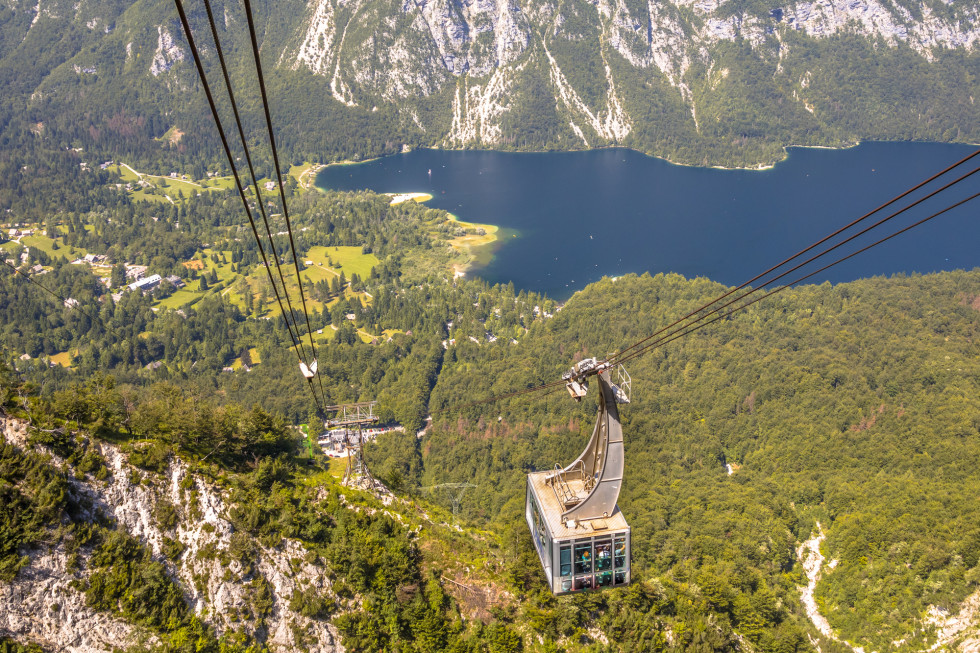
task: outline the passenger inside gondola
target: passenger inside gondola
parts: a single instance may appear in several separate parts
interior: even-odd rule
[[[608,540],[604,542],[596,542],[595,546],[596,562],[596,570],[601,571],[610,569],[612,565],[611,544]]]
[[[576,544],[575,549],[575,574],[587,574],[592,572],[591,545],[590,541],[583,544]]]

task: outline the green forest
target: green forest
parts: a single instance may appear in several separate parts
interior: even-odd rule
[[[758,605],[767,597],[786,607],[802,576],[793,549],[821,526],[828,533],[824,555],[840,563],[817,587],[818,602],[833,627],[850,641],[880,647],[912,634],[929,604],[952,611],[980,582],[976,501],[980,437],[977,297],[980,277],[976,271],[923,276],[879,278],[839,285],[803,286],[652,352],[632,364],[634,403],[623,410],[628,472],[621,501],[638,541],[634,564],[652,574],[694,584],[717,597],[707,603],[738,627],[741,619],[767,624],[767,642],[786,627],[778,610],[738,616],[739,606]],[[602,281],[577,295],[551,322],[533,329],[518,351],[502,348],[494,352],[462,344],[445,364],[431,401],[434,410],[556,377],[569,361],[616,350],[686,313],[723,289],[707,281],[660,275]],[[577,406],[561,393],[534,400],[522,397],[436,419],[423,447],[423,482],[466,479],[482,488],[468,497],[465,510],[477,522],[517,518],[523,506],[522,474],[572,460],[590,433],[595,403]]]
[[[445,321],[412,337],[380,347],[359,341],[324,347],[335,358],[324,377],[342,386],[344,367],[358,371],[359,392],[343,399],[379,398],[381,412],[416,428],[429,410],[436,418],[423,439],[392,433],[367,448],[369,466],[391,487],[414,502],[449,508],[448,500],[422,487],[465,480],[479,486],[460,503],[464,528],[490,532],[500,569],[491,577],[516,597],[485,621],[463,619],[444,582],[423,579],[431,559],[416,557],[410,583],[423,582],[429,613],[380,595],[372,610],[404,605],[403,616],[335,615],[313,595],[311,612],[334,617],[350,650],[387,650],[401,640],[422,650],[576,650],[593,627],[602,630],[612,650],[727,650],[743,637],[764,651],[808,650],[815,633],[800,609],[798,591],[806,581],[794,549],[820,527],[827,535],[823,554],[839,563],[816,587],[819,606],[835,630],[848,641],[879,647],[904,637],[909,651],[928,644],[935,633],[920,628],[929,605],[951,611],[980,584],[980,534],[975,496],[980,455],[980,414],[976,300],[980,295],[980,271],[870,279],[846,284],[799,287],[638,359],[631,366],[634,402],[622,410],[627,441],[627,480],[620,502],[634,532],[634,584],[627,589],[556,599],[547,591],[523,519],[523,475],[574,458],[592,427],[594,398],[577,405],[563,394],[531,395],[465,408],[471,401],[553,380],[572,362],[636,340],[723,290],[713,282],[660,275],[603,280],[577,295],[551,319],[530,322],[518,344],[477,344],[465,337],[443,350]],[[98,475],[101,464],[82,444],[90,437],[143,443],[128,454],[131,463],[160,474],[173,454],[195,461],[217,446],[220,453],[201,469],[227,483],[250,511],[231,516],[256,538],[295,537],[314,548],[340,537],[321,557],[331,569],[360,568],[347,557],[373,529],[355,520],[324,540],[302,527],[309,491],[302,479],[316,473],[276,414],[229,403],[231,386],[222,384],[215,405],[207,372],[163,380],[121,367],[118,380],[65,371],[61,382],[48,375],[4,373],[5,410],[30,417],[37,428],[36,442],[69,459],[80,472]],[[2,564],[9,579],[24,563],[23,551],[71,513],[55,469],[9,445],[7,531],[15,533]],[[117,565],[148,565],[141,575],[159,573],[136,541],[79,524],[85,535],[63,534],[92,552],[91,565],[107,574],[128,573]],[[438,307],[438,319],[469,317],[480,329],[494,305],[521,304],[511,290],[472,282],[454,289],[434,284],[457,301]],[[152,603],[177,612],[142,624],[181,640],[214,641],[217,635],[185,615],[163,584]],[[91,603],[135,620],[144,611],[106,600],[98,583],[84,588]],[[388,578],[369,591],[396,591],[405,580]],[[389,523],[383,537],[405,537],[403,527]],[[284,334],[271,329],[263,336],[287,346]],[[360,597],[369,589],[360,580],[349,590]],[[290,394],[302,405],[304,394],[297,381]],[[338,506],[327,510],[339,520],[347,512]],[[417,630],[425,619],[444,625]],[[229,318],[211,308],[212,320]],[[819,639],[831,651],[840,645]]]
[[[619,503],[635,534],[631,587],[557,599],[546,588],[523,518],[524,474],[573,460],[591,430],[596,400],[576,404],[560,392],[470,404],[556,380],[578,359],[612,353],[725,291],[717,282],[666,275],[603,279],[560,306],[546,296],[451,275],[451,265],[467,261],[451,240],[467,232],[443,212],[373,194],[307,192],[290,184],[290,202],[325,398],[330,403],[377,400],[380,420],[405,426],[367,446],[367,461],[374,474],[410,505],[403,520],[429,510],[462,530],[420,522],[416,540],[397,519],[366,520],[341,502],[338,483],[287,426],[322,421],[307,393],[255,244],[232,191],[212,191],[166,203],[134,197],[111,169],[73,177],[77,203],[59,207],[58,170],[77,167],[80,154],[34,146],[35,161],[48,161],[44,174],[17,174],[25,153],[12,152],[3,195],[35,232],[29,250],[14,240],[0,244],[13,264],[0,269],[0,339],[4,343],[4,413],[32,423],[34,450],[6,444],[3,575],[15,580],[41,542],[55,541],[81,554],[79,587],[92,609],[105,610],[178,648],[264,647],[261,636],[217,630],[192,615],[166,567],[183,554],[176,539],[160,558],[110,522],[87,522],[66,491],[67,474],[100,479],[109,473],[91,442],[119,445],[140,473],[163,474],[174,459],[186,460],[249,508],[230,517],[249,540],[271,544],[292,537],[310,550],[344,596],[365,600],[363,611],[344,611],[309,587],[289,603],[304,616],[335,623],[348,650],[731,650],[746,642],[763,651],[844,650],[815,630],[800,606],[800,588],[807,583],[796,548],[821,532],[827,565],[816,588],[817,605],[841,639],[865,646],[920,650],[936,638],[924,619],[930,609],[952,613],[980,584],[980,529],[975,501],[980,445],[978,318],[980,271],[875,278],[845,284],[796,287],[629,363],[635,401],[623,409],[628,475]],[[116,296],[132,264],[186,284]],[[476,564],[480,581],[506,599],[489,611],[474,607],[452,582],[466,583]],[[476,485],[453,511],[452,497],[426,488],[464,481]],[[271,600],[257,579],[248,618],[259,624]],[[310,526],[311,514],[332,514],[329,534]],[[70,262],[85,253],[106,256],[103,268]],[[404,576],[374,575],[396,558]],[[149,579],[142,594],[125,590],[136,577]],[[465,551],[466,573],[449,551]],[[327,492],[311,503],[311,482]],[[50,454],[67,461],[68,471],[49,462]],[[163,510],[165,524],[181,513]],[[285,253],[286,237],[272,241]]]
[[[102,617],[130,634],[115,650],[244,653],[313,648],[327,630],[345,650],[472,653],[743,652],[775,653],[951,650],[976,640],[976,621],[943,640],[936,624],[980,595],[980,269],[871,278],[835,285],[798,285],[627,362],[633,401],[621,408],[627,468],[619,505],[631,527],[632,581],[627,587],[555,597],[547,586],[524,516],[525,475],[572,462],[591,434],[598,404],[593,392],[576,404],[558,380],[576,362],[622,350],[729,289],[709,279],[645,274],[601,279],[561,304],[542,294],[454,273],[475,261],[467,241],[487,234],[443,211],[369,192],[322,192],[308,183],[318,164],[441,146],[454,121],[453,98],[490,78],[440,72],[416,79],[430,94],[393,99],[379,75],[363,75],[352,107],[335,99],[330,77],[283,64],[266,68],[292,229],[277,198],[254,192],[275,177],[270,150],[256,147],[257,183],[247,183],[262,249],[245,217],[190,58],[164,57],[165,31],[183,45],[171,6],[161,0],[99,2],[97,18],[55,0],[36,26],[22,1],[0,6],[0,594],[0,615],[42,573],[39,560],[59,559],[74,608]],[[614,20],[595,5],[572,0],[547,9],[555,27],[539,29],[517,60],[497,149],[573,150],[584,146],[552,91],[551,57],[586,106],[601,107],[610,99],[607,70],[632,124],[628,135],[616,143],[583,126],[591,146],[619,145],[693,165],[757,166],[781,159],[788,144],[837,146],[865,139],[977,141],[977,51],[935,49],[930,56],[848,30],[816,40],[780,22],[775,2],[728,2],[716,12],[768,22],[762,43],[720,40],[672,80],[656,66],[637,67],[602,39],[612,21],[651,10],[630,0]],[[327,425],[309,390],[324,404],[372,401],[384,432],[364,447],[368,467],[388,493],[342,486],[343,462],[330,459],[313,443]],[[385,17],[386,4],[330,7],[350,26],[338,64],[383,69],[400,50],[435,53],[430,43],[397,41],[413,24],[406,13]],[[214,3],[227,16],[223,29],[248,131],[261,144],[261,108],[244,35],[231,36],[238,5]],[[296,48],[294,5],[258,1],[264,47]],[[817,539],[824,559],[813,597],[834,636],[821,633],[804,609],[802,546]],[[0,653],[53,652],[74,646],[16,632],[0,621]],[[143,531],[112,510],[120,487],[151,502]],[[224,612],[203,602],[216,582],[239,588],[242,601]],[[45,599],[44,624],[71,622],[73,606]],[[691,9],[664,6],[690,32],[699,20]],[[320,377],[307,386],[297,364],[316,359]],[[190,545],[187,530],[201,522],[213,540]],[[153,274],[163,279],[147,292],[126,287]],[[930,9],[953,21],[968,16],[940,3]],[[193,566],[203,560],[221,569],[212,577]]]

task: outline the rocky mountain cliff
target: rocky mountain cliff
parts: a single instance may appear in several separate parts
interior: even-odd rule
[[[401,0],[288,0],[256,3],[266,69],[274,69],[279,127],[301,142],[303,128],[336,130],[335,139],[360,140],[361,156],[385,144],[533,149],[567,149],[622,145],[684,161],[750,165],[772,161],[787,144],[839,145],[863,138],[977,140],[976,80],[980,6],[975,2],[872,0],[793,2],[758,0],[648,2],[614,0],[512,3],[501,0]],[[194,87],[194,74],[173,5],[164,0],[82,2],[2,0],[0,14],[0,74],[36,108],[53,97],[71,97],[86,85],[120,90],[119,80],[136,80],[142,101],[163,106],[163,115],[180,111],[165,97]],[[250,61],[241,6],[219,1],[215,5],[224,44],[233,52],[234,71],[247,95]],[[213,55],[202,6],[188,5],[204,51]],[[31,56],[44,45],[45,55]]]
[[[163,561],[195,615],[220,636],[241,635],[262,640],[270,650],[295,650],[301,647],[322,651],[342,650],[335,627],[326,620],[309,618],[289,607],[294,594],[312,590],[335,599],[323,567],[311,562],[300,543],[286,539],[272,548],[235,531],[228,519],[227,499],[219,488],[189,473],[185,464],[175,459],[161,475],[131,466],[118,447],[102,442],[92,443],[95,453],[107,462],[102,480],[76,470],[69,478],[70,499],[87,510],[82,519],[110,523],[139,540],[156,560]],[[0,584],[0,634],[37,643],[52,650],[95,651],[160,644],[160,636],[115,614],[95,609],[87,599],[81,584],[92,577],[91,551],[72,552],[61,542],[51,547],[40,546],[29,552],[29,561],[10,584]],[[19,420],[0,418],[0,432],[8,443],[30,452],[27,424]],[[55,464],[68,465],[55,455]]]

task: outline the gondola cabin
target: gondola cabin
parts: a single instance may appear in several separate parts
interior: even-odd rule
[[[535,472],[528,475],[526,495],[526,518],[549,585],[555,594],[626,585],[630,582],[630,528],[617,503],[623,479],[624,460],[623,437],[616,403],[628,403],[629,377],[620,366],[618,385],[612,384],[608,367],[589,359],[578,364],[566,378],[573,397],[580,399],[586,392],[586,375],[590,372],[597,375],[602,393],[596,425],[586,450],[569,466],[548,471]]]
[[[549,471],[529,474],[527,490],[527,519],[532,531],[532,536],[548,582],[553,592],[559,594],[591,589],[627,585],[630,578],[630,528],[618,507],[609,518],[587,520],[573,524],[561,521],[562,508],[547,481]]]

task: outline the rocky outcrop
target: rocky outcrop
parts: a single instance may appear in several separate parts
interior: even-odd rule
[[[336,629],[327,622],[310,619],[290,610],[288,606],[294,591],[312,587],[325,596],[331,593],[325,570],[306,561],[306,552],[298,542],[285,540],[275,548],[266,547],[249,538],[247,544],[252,553],[247,561],[231,553],[234,528],[227,517],[228,505],[220,489],[192,476],[183,462],[174,460],[163,477],[137,470],[129,465],[117,447],[102,443],[99,447],[109,466],[111,477],[107,483],[85,483],[84,491],[130,533],[141,539],[158,557],[163,558],[166,537],[181,544],[184,549],[177,562],[171,564],[196,614],[220,633],[229,630],[244,630],[265,640],[271,650],[295,650],[303,646],[297,634],[307,643],[315,642],[317,651],[339,650]],[[267,633],[257,632],[249,615],[257,582],[268,582],[272,592],[272,610],[265,618]],[[161,524],[158,515],[164,505],[173,505],[177,516],[175,525]]]
[[[530,44],[530,29],[523,17],[520,5],[506,0],[473,0],[469,2],[460,2],[456,0],[420,0],[414,3],[404,2],[402,9],[407,12],[418,12],[438,49],[445,68],[455,75],[469,74],[478,77],[486,75],[496,68],[508,65],[519,57]]]
[[[302,41],[292,63],[329,77],[333,98],[353,107],[359,90],[391,102],[429,96],[456,82],[456,91],[452,96],[452,120],[442,144],[453,147],[492,146],[513,134],[502,134],[499,118],[508,111],[530,51],[550,73],[548,83],[560,113],[567,115],[570,130],[588,147],[619,143],[631,132],[632,118],[617,98],[615,73],[606,70],[608,98],[583,98],[583,89],[575,88],[548,53],[549,39],[559,36],[582,42],[587,51],[614,52],[636,68],[658,70],[697,114],[692,89],[699,80],[687,78],[695,62],[700,70],[714,70],[713,49],[721,42],[746,42],[761,55],[785,57],[790,46],[785,36],[793,32],[818,40],[844,33],[859,33],[893,46],[905,45],[929,59],[938,48],[975,48],[980,37],[980,8],[958,7],[943,15],[926,3],[913,7],[888,0],[819,0],[787,3],[761,15],[731,8],[724,0],[678,0],[638,5],[621,0],[591,0],[595,13],[575,8],[561,9],[547,2],[520,5],[509,0],[402,0],[396,9],[380,0],[356,0],[341,12],[339,3],[321,0],[312,5]],[[814,110],[798,95],[792,99],[812,114]]]
[[[549,50],[545,48],[552,84],[557,89],[559,102],[572,115],[571,128],[583,141],[586,148],[591,146],[576,119],[580,120],[601,138],[609,142],[619,142],[629,134],[631,126],[629,117],[623,109],[615,89],[615,83],[608,63],[604,68],[607,90],[605,106],[595,112],[569,82]]]
[[[801,589],[801,601],[807,616],[820,634],[835,641],[840,641],[834,633],[827,619],[820,613],[815,597],[816,586],[821,576],[824,564],[824,557],[820,551],[820,545],[827,538],[818,521],[816,531],[811,538],[801,543],[796,552],[807,578],[807,585]]]
[[[311,10],[307,18],[307,22],[304,36],[295,58],[293,65],[294,70],[302,65],[319,74],[327,74],[332,71],[330,67],[337,27],[333,3],[329,0],[319,0],[311,5]]]
[[[928,57],[935,48],[974,48],[980,38],[980,12],[977,7],[962,8],[958,17],[940,15],[926,2],[911,11],[904,5],[883,0],[824,0],[790,3],[772,10],[765,16],[733,11],[722,0],[677,0],[673,3],[649,2],[644,10],[631,9],[624,0],[594,0],[599,13],[602,44],[610,46],[636,67],[657,66],[676,86],[693,59],[708,57],[707,46],[716,42],[743,39],[759,49],[780,30],[800,31],[813,38],[823,38],[850,31],[885,40],[890,45],[904,44]],[[512,65],[540,36],[541,22],[554,17],[549,5],[522,7],[504,0],[403,0],[400,10],[412,17],[410,42],[429,41],[439,55],[431,63],[456,76],[485,77],[496,69]],[[293,66],[305,66],[320,74],[333,74],[327,62],[340,60],[337,17],[331,1],[321,0],[313,6]],[[565,29],[561,18],[555,24],[556,34]],[[349,49],[360,45],[347,43]]]
[[[475,83],[465,79],[460,82],[453,101],[452,110],[453,117],[451,128],[444,141],[446,147],[460,147],[473,143],[495,144],[503,137],[500,119],[510,108],[510,96],[509,71],[497,69],[484,84]]]
[[[926,614],[925,623],[926,627],[934,628],[936,633],[936,642],[930,647],[930,651],[946,650],[954,647],[963,653],[980,653],[980,589],[966,598],[959,608],[958,612],[951,614],[932,605]]]
[[[966,597],[955,614],[931,605],[922,621],[922,629],[935,635],[935,641],[928,651],[957,650],[963,653],[980,653],[980,590]],[[819,548],[827,535],[817,521],[817,529],[810,538],[799,545],[796,553],[806,575],[807,585],[801,588],[801,600],[806,614],[817,631],[826,638],[845,645],[856,653],[865,653],[865,648],[850,643],[839,638],[824,615],[820,613],[815,596],[816,586],[826,570],[833,570],[839,562],[835,559],[827,563]],[[903,644],[904,640],[894,642],[895,647]]]
[[[161,25],[157,26],[158,38],[157,46],[151,61],[150,72],[153,76],[157,76],[169,70],[175,63],[184,59],[184,54],[183,50],[176,42],[173,36],[167,28]]]
[[[161,476],[132,467],[118,447],[104,443],[94,445],[106,461],[110,474],[103,482],[90,476],[69,479],[76,502],[90,510],[86,517],[106,516],[145,544],[157,559],[165,563],[197,616],[221,634],[230,630],[247,633],[261,640],[273,651],[313,650],[342,651],[336,629],[327,621],[308,618],[288,608],[294,592],[313,589],[321,596],[334,598],[325,570],[297,541],[285,540],[271,548],[236,530],[228,518],[228,503],[221,489],[194,476],[183,462],[174,460]],[[84,565],[69,570],[68,556],[58,547],[29,552],[30,562],[10,585],[0,585],[0,631],[54,648],[76,651],[107,651],[115,647],[134,644],[146,634],[111,615],[96,612],[86,606],[82,592],[72,586],[72,579],[85,577]],[[0,427],[7,441],[26,447],[26,429],[24,423],[7,419]],[[255,593],[264,592],[269,606],[261,619],[255,618]],[[174,557],[175,546],[181,553]]]
[[[928,4],[923,3],[917,9],[920,17],[916,18],[908,8],[899,4],[884,3],[873,0],[818,0],[814,2],[800,2],[781,10],[781,20],[793,29],[800,30],[813,37],[827,37],[850,29],[874,37],[881,37],[891,44],[903,43],[924,55],[930,56],[933,49],[938,47],[955,48],[960,47],[973,48],[980,36],[976,21],[978,13],[974,6],[962,19],[956,20],[939,17]]]
[[[109,651],[123,643],[134,643],[147,635],[140,634],[136,628],[110,615],[97,612],[86,605],[84,594],[71,585],[82,574],[68,568],[68,555],[59,547],[50,551],[42,550],[30,552],[31,563],[8,585],[0,585],[0,633],[19,641],[26,640],[38,643],[47,649],[87,653]]]
[[[838,145],[862,138],[976,138],[963,124],[976,124],[972,83],[953,84],[943,70],[920,70],[909,90],[885,91],[855,74],[841,97],[857,106],[908,102],[909,114],[881,112],[881,123],[860,130],[833,106],[832,92],[839,84],[828,69],[808,68],[813,54],[827,55],[827,40],[842,35],[866,36],[868,48],[855,50],[873,67],[882,48],[918,53],[927,62],[947,50],[976,51],[980,42],[980,1],[930,2],[919,0],[778,0],[774,3],[737,3],[733,0],[578,0],[571,2],[496,0],[282,0],[269,6],[270,16],[257,16],[263,57],[269,66],[308,71],[326,80],[313,104],[327,113],[348,108],[369,124],[372,119],[356,112],[395,107],[401,114],[385,135],[386,147],[423,144],[451,147],[566,147],[623,145],[693,163],[694,152],[667,154],[657,149],[686,149],[664,134],[685,132],[726,148],[742,140],[793,139],[796,144]],[[68,62],[77,72],[105,76],[112,66],[95,67],[89,50],[144,63],[123,68],[144,70],[170,89],[190,90],[195,71],[186,65],[190,53],[172,16],[147,12],[142,25],[107,8],[56,0],[26,3],[0,0],[0,4],[22,14],[11,38],[24,39],[33,30],[64,31],[76,23],[92,35]],[[245,22],[239,6],[223,8],[228,45],[233,48]],[[525,108],[546,116],[547,128],[533,127],[534,139],[523,138]],[[772,128],[754,119],[755,107],[742,107],[750,96],[772,105],[758,108]],[[718,88],[710,75],[729,68],[734,74]],[[799,79],[813,72],[813,91],[808,96]],[[947,115],[936,106],[956,106],[962,115]],[[104,52],[96,34],[106,31]],[[747,158],[772,156],[759,150]]]

